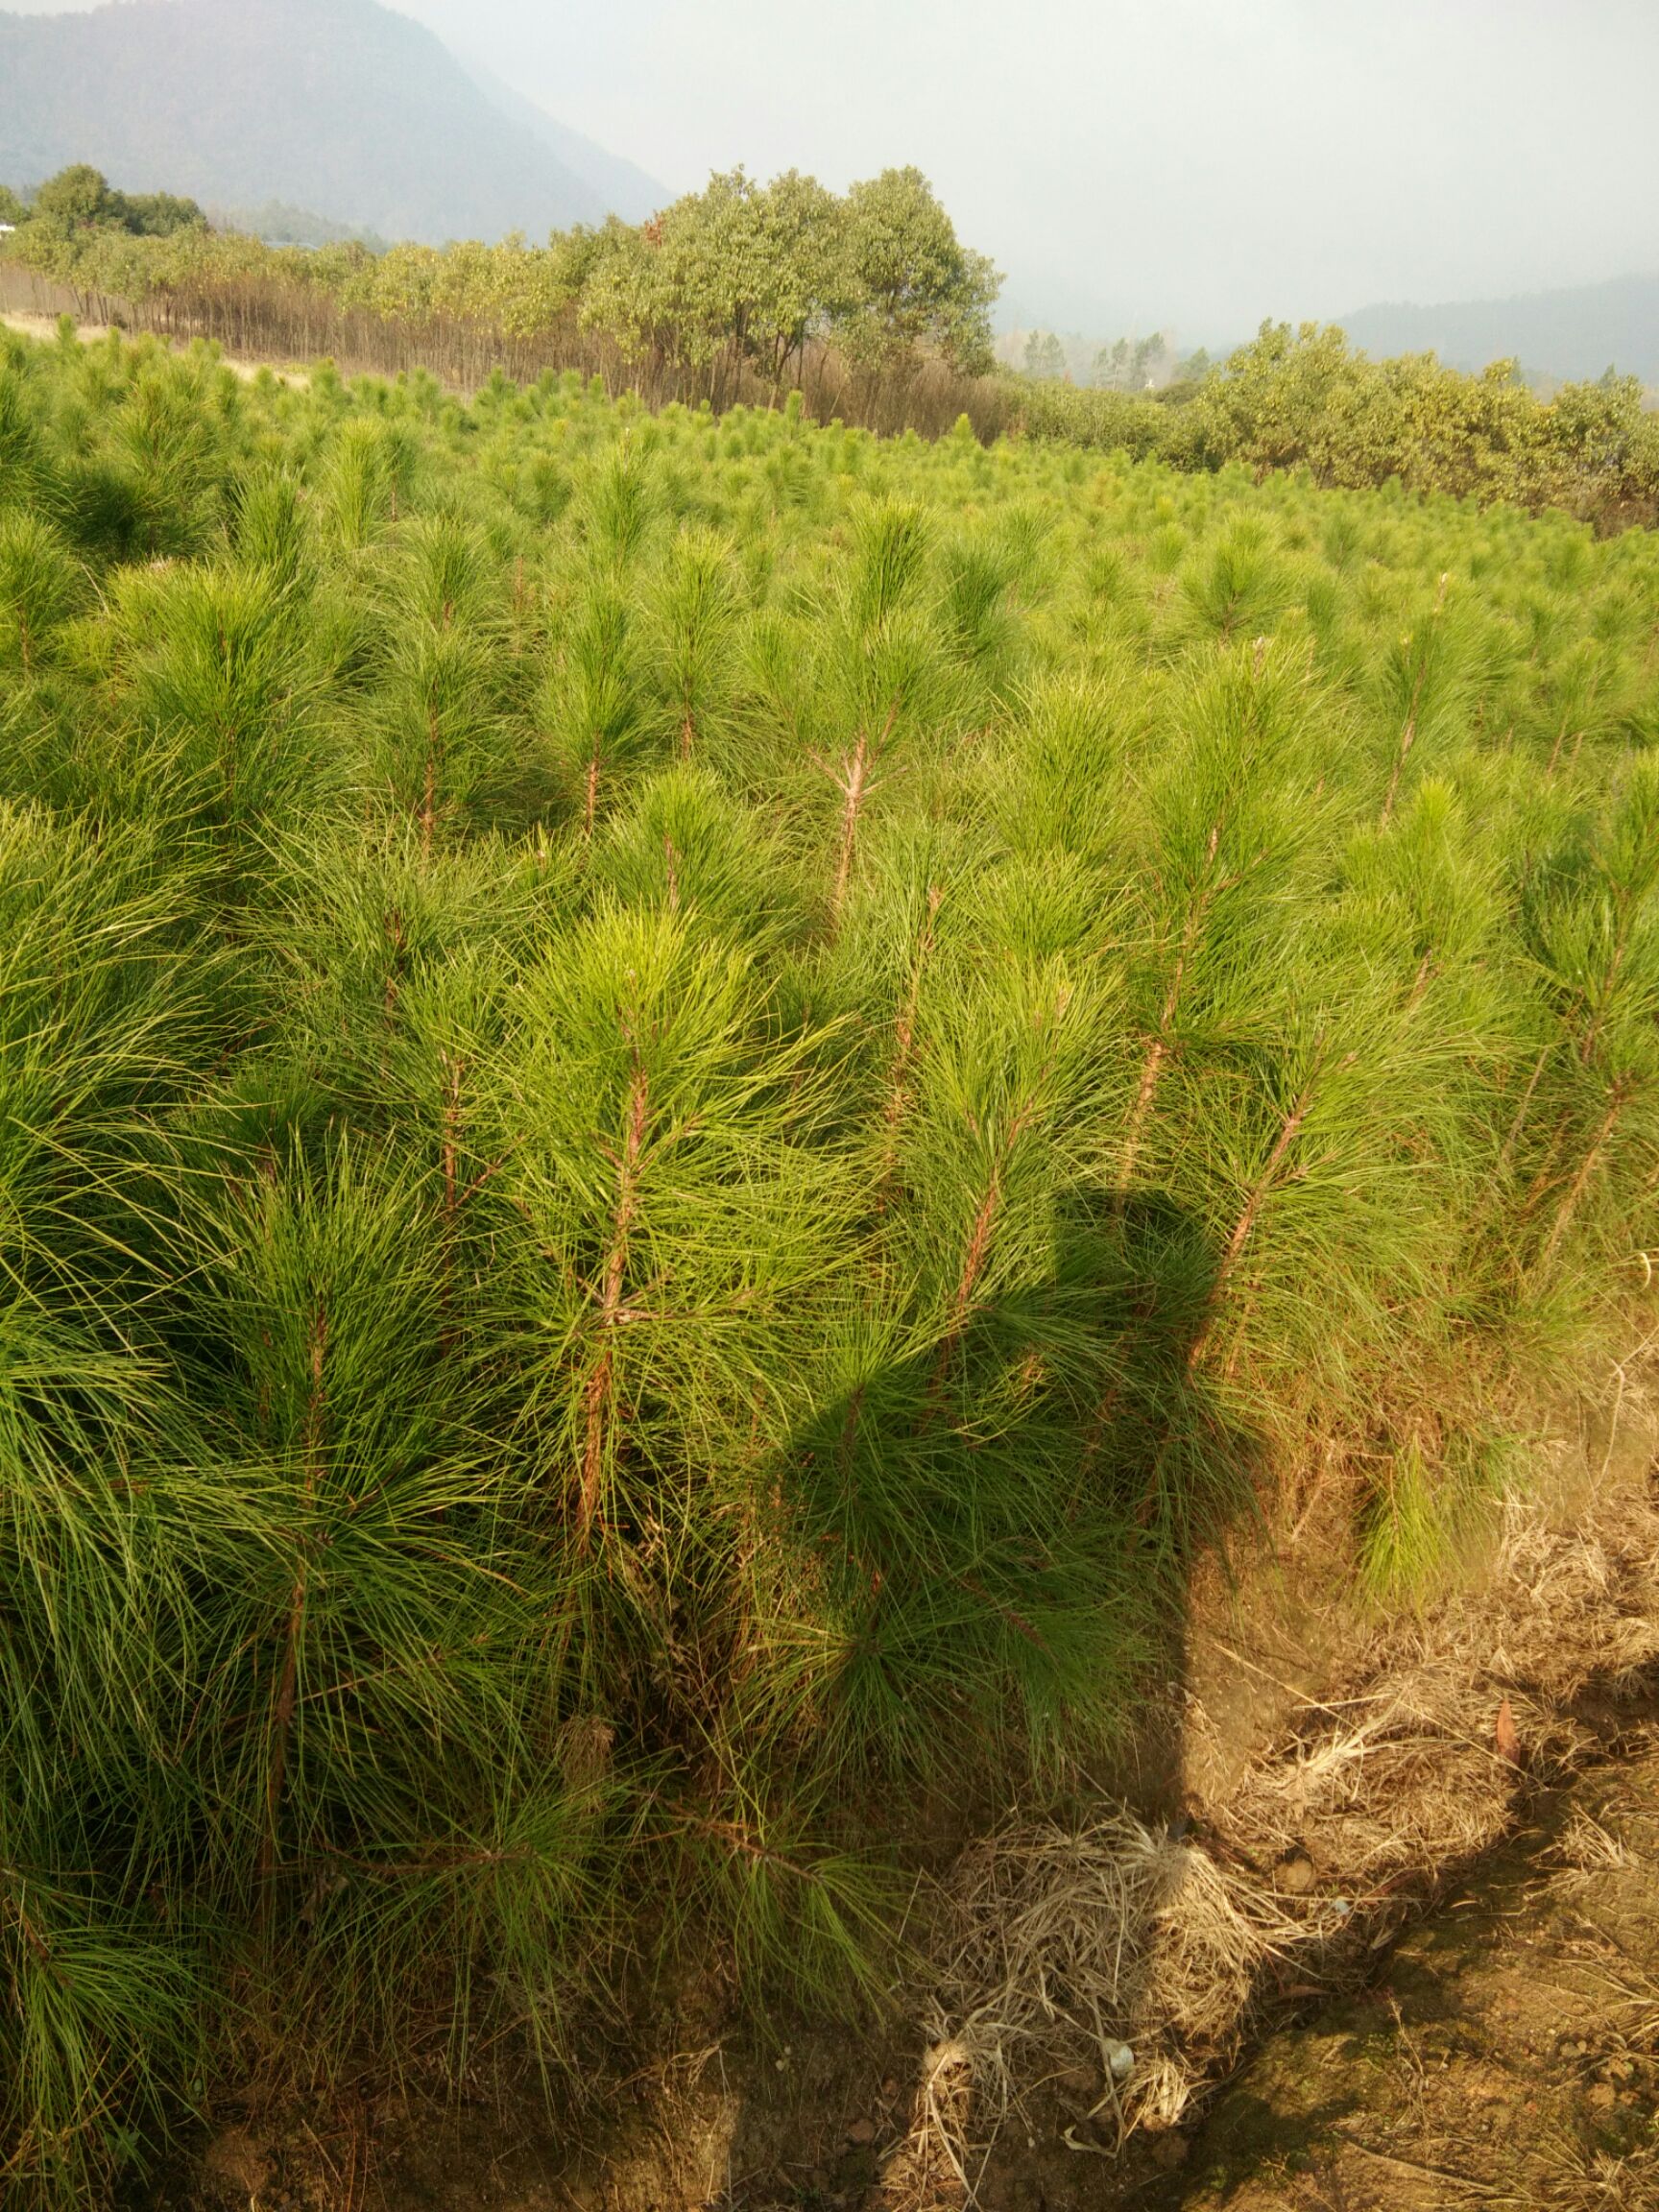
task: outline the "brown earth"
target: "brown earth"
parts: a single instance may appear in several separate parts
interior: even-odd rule
[[[1225,2093],[1188,2147],[1182,2180],[1142,2192],[1138,2201],[1165,2212],[1433,2212],[1451,2204],[1579,2212],[1659,2206],[1659,1736],[1649,1720],[1610,1741],[1611,1765],[1540,1799],[1521,1832],[1441,1909],[1398,1943],[1370,1986],[1272,2039]]]
[[[1291,2007],[1193,2127],[1141,2137],[1113,2161],[1086,2120],[1098,2080],[1048,2085],[1020,2141],[1007,2129],[977,2190],[984,2212],[1085,2212],[1119,2206],[1144,2212],[1436,2212],[1453,2205],[1488,2205],[1520,2212],[1627,2212],[1659,2205],[1659,1698],[1602,1705],[1598,1760],[1573,1783],[1538,1793],[1518,1831],[1370,1962],[1367,1978],[1338,2000]]]
[[[1053,2081],[1033,2100],[1032,2135],[1009,2130],[978,2191],[985,2212],[1433,2212],[1462,2204],[1526,2212],[1637,2212],[1659,2207],[1659,1731],[1651,1699],[1603,1711],[1601,1756],[1577,1781],[1537,1796],[1521,1830],[1377,1960],[1367,1984],[1276,2030],[1192,2130],[1140,2138],[1121,2161],[1102,2156],[1082,2121],[1098,2080]],[[693,2206],[794,2206],[801,2212],[848,2212],[876,2197],[883,2151],[902,2137],[906,2105],[898,2078],[825,2062],[823,2050],[780,2051],[764,2136],[746,2119],[741,2076],[713,2049],[657,2076],[630,2127],[634,2141],[607,2175],[571,2160],[554,2137],[531,2127],[517,2140],[480,2115],[409,2127],[410,2112],[380,2111],[354,2153],[349,2138],[275,2141],[234,2127],[216,2138],[202,2183],[174,2201],[277,2212],[353,2203],[402,2212],[689,2212]]]

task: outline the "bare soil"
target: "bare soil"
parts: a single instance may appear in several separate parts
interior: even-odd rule
[[[1659,2206],[1659,1737],[1649,1719],[1618,1732],[1606,1746],[1611,1764],[1538,1799],[1522,1832],[1387,1954],[1370,1985],[1269,2039],[1185,2145],[1179,2176],[1138,2192],[1145,2206],[1257,2212],[1430,2212],[1458,2204],[1570,2212]]]
[[[1539,1793],[1520,1829],[1371,1964],[1370,1979],[1342,1998],[1286,2013],[1193,2128],[1136,2137],[1122,2158],[1109,2157],[1086,2120],[1098,2080],[1056,2078],[1034,2095],[1027,2123],[1005,2131],[977,2192],[987,2212],[1437,2212],[1458,2204],[1534,2212],[1653,2212],[1659,2189],[1659,1704],[1647,1697],[1600,1707],[1598,1761],[1570,1785]],[[882,2165],[906,2129],[907,2099],[898,2074],[879,2075],[877,2052],[849,2066],[822,2037],[776,2054],[702,2052],[639,2083],[637,2109],[618,2118],[611,2157],[595,2162],[534,2123],[517,2135],[482,2112],[437,2118],[402,2107],[365,2113],[360,2133],[268,2135],[232,2124],[214,2140],[200,2178],[174,2202],[287,2212],[354,2204],[400,2212],[691,2212],[691,2207],[742,2206],[838,2212],[884,2201]],[[773,2079],[757,2100],[753,2084],[769,2062]]]

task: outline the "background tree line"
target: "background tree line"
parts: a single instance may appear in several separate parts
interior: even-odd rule
[[[196,201],[168,193],[126,194],[111,187],[103,174],[87,163],[76,163],[51,177],[28,200],[0,184],[0,221],[16,227],[29,226],[36,249],[44,250],[48,241],[57,241],[60,249],[92,230],[105,234],[160,238],[172,236],[183,229],[206,229],[206,215]]]
[[[1371,361],[1331,325],[1269,324],[1224,363],[1177,358],[1164,338],[1099,348],[1086,386],[1068,381],[1065,347],[1052,333],[1031,333],[1022,374],[996,367],[990,323],[1000,278],[988,259],[966,245],[919,170],[891,169],[838,195],[793,170],[764,184],[734,169],[637,226],[621,222],[498,244],[277,246],[209,225],[195,203],[164,194],[126,196],[84,164],[42,184],[30,203],[1,198],[0,305],[31,305],[276,360],[331,357],[345,368],[396,375],[424,368],[467,391],[502,373],[520,382],[573,369],[649,404],[777,405],[793,390],[813,419],[939,436],[963,417],[981,441],[1016,434],[1160,459],[1181,469],[1301,469],[1322,487],[1382,487],[1564,509],[1607,530],[1659,519],[1659,424],[1636,380],[1612,373],[1540,397],[1506,361],[1469,375],[1427,353]]]
[[[1609,373],[1596,382],[1566,385],[1547,399],[1527,386],[1512,362],[1497,362],[1476,375],[1451,368],[1431,352],[1376,361],[1353,349],[1339,327],[1266,322],[1252,341],[1216,367],[1195,358],[1155,391],[1079,387],[1042,374],[1004,378],[1004,422],[1030,435],[1160,460],[1185,470],[1211,471],[1239,465],[1259,480],[1272,471],[1296,470],[1327,490],[1398,487],[1407,493],[1510,502],[1533,511],[1559,507],[1608,531],[1659,518],[1659,419],[1647,405],[1639,380]]]
[[[991,368],[991,310],[1001,279],[987,257],[964,246],[927,181],[916,168],[890,169],[837,195],[794,170],[762,184],[739,168],[685,196],[645,223],[578,227],[537,246],[515,234],[497,244],[398,245],[379,253],[355,241],[313,249],[277,246],[208,226],[192,202],[131,202],[81,165],[43,185],[28,207],[15,201],[10,259],[72,292],[77,312],[175,336],[201,335],[253,351],[336,354],[393,371],[419,363],[471,384],[501,365],[519,373],[575,365],[656,402],[707,400],[716,408],[802,387],[816,413],[881,422],[891,396],[930,369],[972,379]]]
[[[1123,336],[1103,344],[1076,335],[1066,337],[1050,329],[1035,328],[1016,338],[1017,352],[1001,356],[1008,365],[1018,364],[1027,377],[1128,393],[1161,390],[1173,381],[1196,381],[1208,373],[1212,361],[1205,348],[1184,357],[1170,333],[1162,330],[1142,337]]]

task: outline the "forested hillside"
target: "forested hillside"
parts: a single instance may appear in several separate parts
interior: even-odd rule
[[[384,237],[431,241],[545,232],[616,212],[637,221],[668,195],[641,173],[522,104],[511,112],[425,29],[374,0],[123,0],[123,4],[51,17],[0,15],[0,183],[26,188],[72,162],[90,160],[132,191],[167,188],[222,207],[253,209],[275,200]]]
[[[1517,359],[1533,374],[1562,380],[1596,378],[1610,368],[1659,387],[1659,276],[1630,276],[1597,284],[1499,300],[1455,301],[1428,305],[1397,303],[1368,306],[1343,317],[1343,325],[1354,342],[1378,355],[1433,350],[1459,367],[1476,371],[1498,359]]]
[[[1389,1604],[1424,1592],[1505,1486],[1536,1390],[1623,1344],[1659,1229],[1659,554],[1645,531],[1599,541],[1571,518],[974,438],[878,440],[785,407],[646,411],[565,376],[452,398],[432,379],[241,383],[208,355],[74,337],[0,352],[0,2160],[9,2202],[84,2208],[225,2081],[311,2090],[344,2067],[561,2098],[651,2024],[657,1970],[702,1960],[739,2007],[791,1993],[847,2008],[884,1986],[926,1823],[1039,1801],[1129,1729],[1200,1549],[1317,1471],[1351,1509],[1351,1570]]]

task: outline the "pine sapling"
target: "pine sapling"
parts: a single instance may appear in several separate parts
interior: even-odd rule
[[[1200,1365],[1212,1338],[1219,1308],[1255,1228],[1261,1210],[1280,1180],[1281,1172],[1296,1142],[1318,1088],[1321,1054],[1316,1051],[1312,1072],[1286,1113],[1258,1180],[1251,1186],[1219,1258],[1211,1290],[1188,1349],[1186,1362],[1189,1373],[1194,1373]],[[1352,1064],[1352,1053],[1345,1064]]]
[[[622,1322],[631,1237],[639,1198],[639,1180],[649,1125],[650,1104],[648,1076],[636,1052],[624,1110],[620,1150],[614,1153],[615,1193],[596,1315],[600,1347],[584,1390],[584,1432],[577,1513],[578,1541],[586,1549],[602,1521],[604,1479],[613,1411],[616,1331]]]
[[[274,1682],[267,1735],[267,1773],[258,1874],[267,1929],[274,1911],[279,1831],[290,1743],[300,1681],[308,1586],[307,1546],[312,1542],[309,1515],[325,1472],[323,1460],[326,1401],[325,1371],[327,1342],[327,1315],[322,1300],[317,1301],[310,1322],[310,1380],[302,1425],[301,1527],[298,1539],[301,1554],[280,1645],[280,1661]]]
[[[1435,637],[1446,602],[1451,573],[1441,572],[1432,610],[1424,633],[1409,642],[1413,668],[1408,698],[1381,818],[1381,827],[1386,829],[1391,820],[1402,777],[1418,733],[1418,722]]]
[[[1622,1074],[1614,1079],[1602,1117],[1558,1207],[1538,1261],[1540,1270],[1548,1269],[1606,1155],[1607,1149],[1619,1125],[1637,1092],[1637,1084],[1632,1076]]]

